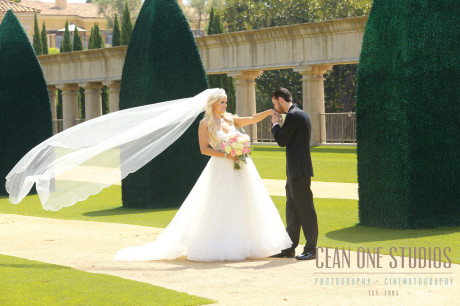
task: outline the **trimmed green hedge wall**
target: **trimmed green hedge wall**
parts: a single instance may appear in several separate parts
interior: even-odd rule
[[[195,40],[184,15],[176,1],[170,0],[146,0],[143,5],[133,31],[127,53],[123,70],[120,92],[120,109],[122,109],[164,101],[194,96],[208,87],[205,72]],[[122,194],[123,206],[129,207],[148,208],[179,207],[183,202],[204,168],[208,159],[200,153],[198,141],[198,125],[201,115],[177,141],[161,154],[141,169],[125,178],[122,182]]]
[[[356,113],[357,117],[359,205],[360,224],[397,228],[417,228],[460,225],[460,190],[458,186],[460,169],[460,128],[460,6],[457,0],[375,0],[366,27],[359,65]]]
[[[15,165],[28,151],[41,142],[52,136],[52,119],[50,102],[47,87],[41,67],[31,44],[27,36],[18,20],[10,9],[6,14],[0,26],[0,154],[0,195],[7,195],[5,187],[5,177]]]

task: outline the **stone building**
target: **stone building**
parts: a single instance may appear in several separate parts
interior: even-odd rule
[[[0,0],[0,21],[2,20],[7,10],[11,8],[18,18],[30,39],[33,34],[34,18],[34,14],[37,13],[37,19],[40,31],[44,22],[48,35],[48,46],[54,48],[59,48],[63,35],[63,30],[67,20],[73,31],[76,25],[79,29],[85,46],[92,28],[97,22],[104,38],[106,37],[107,21],[103,15],[98,13],[98,8],[96,4],[92,3],[67,3],[67,0],[56,0],[52,3],[35,0],[23,0],[19,3],[12,2],[7,0]]]
[[[0,0],[0,23],[4,20],[5,15],[8,10],[12,10],[16,16],[26,32],[30,39],[32,37],[34,17],[34,13],[39,13],[39,10],[22,4],[5,0]]]

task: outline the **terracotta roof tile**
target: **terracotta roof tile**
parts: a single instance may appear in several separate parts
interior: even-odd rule
[[[23,4],[5,0],[0,0],[0,13],[5,13],[9,10],[11,9],[15,14],[18,13],[30,13],[39,12],[39,9],[34,8],[24,5]]]
[[[40,15],[45,16],[76,16],[84,18],[104,18],[103,14],[99,14],[97,5],[93,3],[68,3],[66,8],[62,9],[55,7],[55,3],[48,3],[39,1],[23,0],[20,2],[27,6],[40,10]]]

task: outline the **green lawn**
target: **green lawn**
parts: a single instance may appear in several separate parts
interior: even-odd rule
[[[357,162],[356,147],[312,147],[311,151],[314,173],[312,180],[319,181],[334,182],[357,183]],[[285,149],[275,146],[265,146],[255,145],[252,155],[253,160],[262,178],[267,179],[286,179],[285,167],[286,163],[285,158]]]
[[[1,290],[0,305],[199,305],[215,303],[215,301],[155,286],[149,284],[125,279],[118,277],[101,274],[85,272],[63,266],[55,265],[8,256],[0,255],[0,286]]]
[[[315,199],[315,206],[317,211],[319,223],[319,235],[318,246],[329,247],[350,248],[355,251],[358,247],[382,247],[385,254],[389,254],[389,247],[443,247],[448,246],[452,248],[451,258],[453,262],[460,263],[460,226],[445,228],[400,230],[364,226],[358,225],[358,201],[354,200],[326,199]],[[27,196],[24,201],[16,205],[10,204],[7,198],[0,198],[0,213],[17,214],[50,218],[131,224],[159,227],[165,227],[173,218],[178,209],[168,209],[154,210],[125,208],[121,206],[121,187],[113,186],[103,190],[100,194],[90,197],[88,200],[55,212],[49,212],[42,209],[37,195]],[[274,201],[283,220],[285,219],[285,197],[272,196]],[[305,243],[302,237],[301,243]]]

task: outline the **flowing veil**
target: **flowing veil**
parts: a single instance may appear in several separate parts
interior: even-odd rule
[[[163,102],[124,110],[108,114],[82,123],[53,136],[36,146],[21,159],[6,177],[6,189],[10,195],[10,202],[17,204],[26,196],[35,182],[39,197],[44,209],[55,211],[84,200],[139,169],[163,151],[180,137],[190,126],[198,115],[202,112],[209,98],[216,94],[220,93],[223,89],[208,89],[193,97]]]

